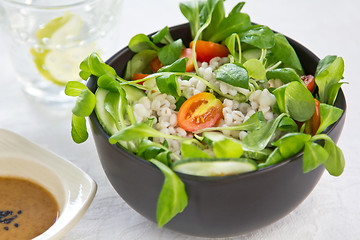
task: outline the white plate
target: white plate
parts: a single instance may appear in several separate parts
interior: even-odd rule
[[[90,205],[96,193],[97,187],[95,181],[83,171],[70,162],[62,158],[32,142],[14,133],[4,129],[0,129],[0,176],[6,176],[26,178],[35,182],[47,189],[55,198],[59,204],[60,212],[58,220],[45,232],[33,240],[52,240],[59,239],[63,236],[79,221]]]

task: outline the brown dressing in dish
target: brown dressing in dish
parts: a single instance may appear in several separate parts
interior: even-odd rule
[[[0,240],[28,240],[40,235],[48,229],[57,220],[59,213],[59,207],[54,197],[44,188],[37,184],[25,179],[8,177],[0,177]]]

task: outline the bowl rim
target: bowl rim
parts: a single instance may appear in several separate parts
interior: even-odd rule
[[[172,170],[182,179],[193,180],[198,181],[207,182],[211,183],[216,182],[233,181],[251,176],[255,176],[260,174],[264,174],[282,167],[282,166],[287,165],[291,162],[298,160],[302,160],[303,150],[293,156],[273,165],[262,168],[249,172],[231,175],[223,176],[199,176],[188,174],[183,173]],[[334,123],[326,128],[322,133],[328,135],[335,129],[340,121],[345,115],[347,106],[344,91],[340,88],[335,102],[340,101],[341,107],[340,107],[343,111],[341,117]],[[117,144],[111,144],[116,150],[126,154],[126,157],[135,157],[141,163],[146,167],[149,167],[159,172],[161,171],[150,162],[145,160],[130,152],[128,150]],[[94,108],[94,110],[89,117],[92,122],[101,133],[103,137],[104,137],[108,140],[110,136],[104,129],[100,123],[97,117]],[[304,46],[291,38],[285,35],[284,35],[291,45],[294,44],[298,45],[305,53],[315,59],[319,63],[319,59],[314,53]],[[121,49],[104,62],[109,65],[111,65],[116,61],[118,57],[124,53],[128,52],[133,53],[126,45],[125,47]],[[95,92],[98,87],[96,83],[98,78],[92,75],[87,81],[87,85],[92,92]],[[182,28],[188,27],[190,23],[181,24],[169,27],[169,30],[172,31]],[[154,33],[148,34],[149,37],[153,35],[157,32],[152,32]],[[275,33],[276,31],[272,29]]]

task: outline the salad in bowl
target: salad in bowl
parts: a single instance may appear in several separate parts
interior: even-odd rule
[[[188,206],[187,189],[179,174],[213,179],[231,175],[252,174],[275,166],[296,155],[303,154],[302,171],[307,173],[323,165],[331,175],[338,176],[343,172],[345,163],[343,154],[331,137],[323,132],[340,119],[344,111],[334,105],[342,84],[344,62],[341,57],[330,55],[319,61],[313,73],[305,73],[297,53],[284,35],[273,31],[269,27],[252,23],[249,16],[241,11],[245,2],[240,2],[226,16],[222,0],[209,0],[180,3],[180,10],[189,21],[188,26],[191,34],[176,36],[166,27],[151,35],[139,34],[130,39],[127,51],[132,53],[123,73],[101,60],[97,53],[92,53],[80,65],[80,75],[81,79],[96,78],[96,92],[92,91],[81,82],[73,81],[68,83],[65,90],[66,95],[77,97],[72,119],[72,138],[79,144],[87,139],[86,118],[94,112],[103,129],[109,135],[108,142],[155,165],[164,174],[164,181],[157,203],[156,219],[160,228]]]

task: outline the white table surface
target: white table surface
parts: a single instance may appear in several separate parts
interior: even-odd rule
[[[345,61],[345,80],[351,84],[342,86],[347,99],[348,108],[345,126],[338,145],[343,150],[346,161],[345,172],[339,177],[333,177],[325,173],[312,193],[302,204],[286,217],[271,225],[246,235],[230,238],[251,240],[259,239],[360,239],[360,150],[359,137],[360,109],[358,105],[360,101],[359,87],[360,53],[360,27],[360,1],[352,0],[337,1],[333,0],[272,0],[247,1],[243,11],[250,14],[252,21],[268,25],[273,29],[291,37],[310,49],[321,58],[331,54],[342,56]],[[63,111],[42,106],[33,102],[24,95],[14,76],[15,72],[9,60],[7,48],[4,44],[2,32],[0,30],[0,127],[13,131],[69,160],[87,172],[98,183],[98,192],[91,206],[81,220],[63,239],[69,240],[118,239],[128,240],[143,239],[174,239],[178,240],[191,239],[202,239],[188,236],[165,229],[158,229],[156,224],[150,222],[130,208],[116,193],[105,176],[100,164],[91,135],[86,143],[78,145],[72,142],[70,134],[71,109]],[[178,1],[156,0],[152,1],[138,0],[124,0],[118,30],[121,37],[115,47],[119,49],[126,45],[131,37],[138,33],[149,33],[164,27],[186,22],[178,7]],[[238,2],[234,0],[228,0],[225,4],[227,11]]]

